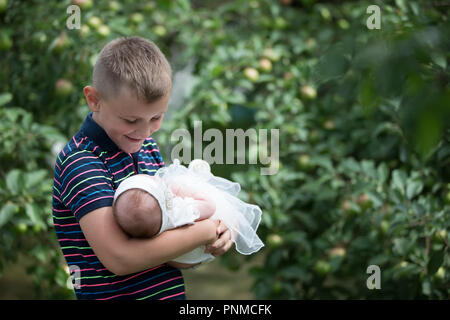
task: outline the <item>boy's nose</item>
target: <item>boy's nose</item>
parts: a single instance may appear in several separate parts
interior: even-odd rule
[[[137,132],[136,132],[140,139],[141,138],[146,138],[150,136],[152,136],[150,135],[158,129],[154,127],[154,126],[150,124],[147,124],[139,128]]]

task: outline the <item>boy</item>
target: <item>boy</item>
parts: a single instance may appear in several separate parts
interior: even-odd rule
[[[75,274],[75,292],[78,299],[185,299],[184,284],[181,272],[171,260],[202,245],[207,245],[207,252],[218,256],[228,251],[232,244],[230,232],[221,222],[208,219],[199,221],[191,225],[164,232],[152,239],[134,239],[127,236],[116,223],[112,211],[114,193],[121,181],[134,174],[143,173],[153,175],[164,163],[156,143],[150,136],[160,128],[168,104],[171,87],[171,68],[163,54],[155,44],[143,38],[131,37],[117,39],[107,44],[99,54],[93,73],[93,86],[86,86],[83,91],[91,111],[80,129],[62,150],[56,159],[53,199],[53,212],[55,229],[62,251],[69,266],[75,266],[79,274]]]

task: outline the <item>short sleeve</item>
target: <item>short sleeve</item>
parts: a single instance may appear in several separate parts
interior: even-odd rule
[[[59,164],[59,173],[55,171],[55,185],[58,189],[60,201],[69,209],[70,209],[78,221],[86,214],[92,211],[102,207],[112,206],[114,194],[114,191],[110,174],[103,162],[94,154],[89,151],[78,151],[72,154],[68,154]]]

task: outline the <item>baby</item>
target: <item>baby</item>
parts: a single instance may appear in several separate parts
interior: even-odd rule
[[[162,225],[163,217],[161,206],[158,201],[149,189],[149,185],[153,184],[156,186],[162,182],[158,181],[158,177],[140,174],[127,179],[123,185],[122,190],[134,183],[142,183],[138,186],[122,191],[118,189],[119,193],[115,198],[113,209],[114,215],[119,225],[128,235],[138,238],[147,238],[152,237],[160,233]],[[183,189],[178,186],[172,186],[171,190],[173,195],[168,197],[178,196],[185,200],[183,204],[188,205],[194,205],[191,209],[195,214],[198,210],[198,217],[195,221],[206,219],[212,216],[215,211],[215,202],[205,194],[199,192],[195,193],[187,189]],[[175,201],[179,201],[178,197]],[[165,196],[169,195],[166,192]]]
[[[256,234],[256,229],[259,223],[261,211],[257,206],[244,203],[235,196],[240,190],[239,184],[212,175],[208,162],[201,160],[193,160],[190,164],[188,169],[180,164],[177,159],[168,167],[159,169],[155,175],[138,174],[126,179],[120,184],[115,193],[113,207],[114,215],[119,226],[131,237],[142,238],[153,237],[167,230],[175,228],[201,220],[211,218],[223,220],[232,233],[232,239],[236,244],[237,250],[244,254],[250,254],[259,250],[263,245],[261,241]],[[205,248],[202,246],[175,259],[176,263],[195,264],[213,260],[214,256],[204,253]]]

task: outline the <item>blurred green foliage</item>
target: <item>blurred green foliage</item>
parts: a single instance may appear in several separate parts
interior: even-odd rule
[[[238,181],[244,190],[243,199],[259,205],[263,210],[262,222],[258,232],[265,243],[263,265],[252,269],[255,297],[279,299],[369,298],[388,299],[449,298],[450,184],[450,112],[449,69],[450,27],[446,3],[425,1],[317,1],[313,0],[253,1],[234,0],[224,1],[73,1],[81,7],[81,30],[67,30],[67,8],[72,1],[9,1],[5,7],[0,6],[0,86],[0,272],[23,254],[33,261],[29,271],[34,277],[38,295],[49,298],[73,298],[73,293],[66,288],[67,272],[52,228],[51,213],[51,192],[54,158],[62,144],[76,132],[88,111],[81,88],[89,83],[96,55],[107,42],[119,36],[140,35],[153,41],[164,51],[176,72],[193,60],[193,83],[186,83],[185,103],[166,120],[156,139],[163,150],[166,162],[170,162],[171,133],[178,128],[193,130],[194,120],[203,120],[203,128],[280,129],[279,171],[273,176],[260,175],[259,165],[212,165],[215,173]],[[366,285],[368,266],[373,264],[381,267],[381,290],[369,290]],[[369,16],[365,9],[374,3],[381,8],[381,29],[368,30],[366,23]],[[220,260],[231,269],[236,269],[250,259],[230,252]]]

